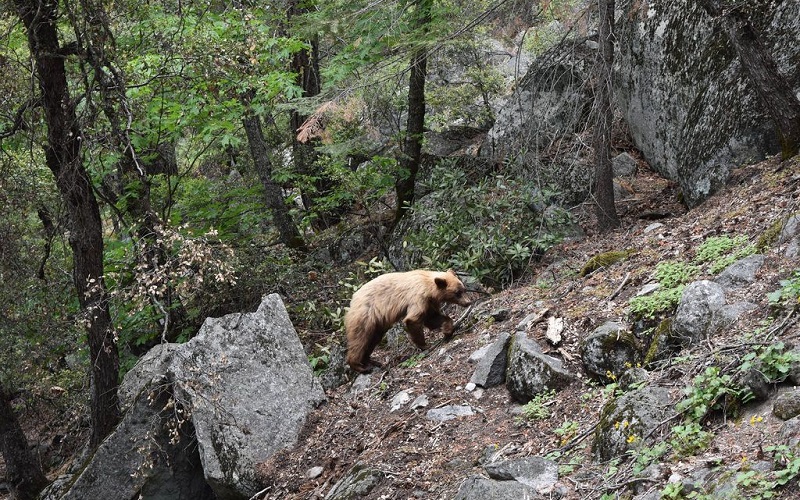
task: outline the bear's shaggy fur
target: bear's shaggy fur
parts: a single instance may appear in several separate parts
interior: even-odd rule
[[[349,311],[345,317],[348,348],[347,361],[353,370],[363,373],[371,371],[372,367],[381,365],[369,357],[390,327],[402,319],[410,339],[422,350],[426,346],[423,327],[433,330],[441,328],[444,338],[450,338],[453,333],[453,320],[440,312],[441,303],[453,303],[468,307],[470,303],[466,296],[466,288],[453,271],[441,272],[416,270],[384,274],[363,285],[352,297]]]

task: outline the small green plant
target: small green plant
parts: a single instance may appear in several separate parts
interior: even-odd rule
[[[705,372],[694,378],[692,386],[685,389],[686,398],[678,403],[676,409],[680,412],[685,412],[687,419],[691,422],[699,422],[710,410],[727,410],[731,401],[725,400],[730,397],[735,401],[739,400],[743,394],[744,390],[734,384],[732,377],[727,374],[722,374],[719,368],[715,366],[707,367]]]
[[[787,349],[784,343],[779,341],[773,344],[765,346],[759,346],[744,356],[740,365],[741,372],[747,372],[752,369],[756,369],[762,373],[770,382],[779,383],[784,381],[788,375],[793,365],[800,362],[800,354],[796,351]]]
[[[411,356],[407,359],[398,364],[403,368],[414,368],[424,359],[425,355],[424,353],[418,353]]]
[[[708,264],[708,271],[712,274],[717,274],[735,261],[752,254],[755,253],[755,246],[749,244],[747,237],[743,235],[733,237],[725,236],[709,237],[701,244],[696,253],[695,260],[698,264]]]
[[[538,394],[532,398],[529,402],[523,405],[521,414],[517,420],[517,424],[523,424],[530,421],[545,420],[550,417],[550,411],[548,407],[555,402],[556,390],[550,390]]]
[[[774,473],[776,486],[784,486],[792,480],[800,476],[800,456],[796,447],[793,448],[785,445],[766,446],[765,451],[773,454],[776,466]]]
[[[695,455],[707,449],[713,438],[713,434],[704,430],[697,422],[690,422],[685,425],[678,425],[673,427],[671,438],[669,443],[676,458],[682,458]]]
[[[578,422],[574,421],[566,420],[557,428],[553,431],[559,438],[560,446],[564,446],[576,435],[579,428]]]
[[[768,295],[768,299],[771,305],[775,307],[786,307],[796,305],[800,300],[800,270],[795,270],[790,278],[780,281],[781,288],[774,291]]]
[[[330,358],[330,351],[328,347],[317,345],[316,344],[317,350],[308,356],[309,362],[313,370],[315,375],[319,375],[321,373],[329,366]]]
[[[658,443],[651,447],[643,446],[637,449],[629,449],[627,453],[634,457],[634,461],[632,470],[635,475],[637,475],[644,471],[644,469],[661,459],[665,455],[668,448],[667,443]]]
[[[653,319],[662,314],[672,310],[677,306],[686,283],[690,282],[697,275],[697,268],[692,265],[675,261],[668,261],[657,264],[653,277],[661,286],[650,294],[632,298],[629,302],[630,313],[635,319]]]

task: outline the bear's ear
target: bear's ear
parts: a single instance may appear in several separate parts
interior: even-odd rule
[[[438,289],[443,289],[447,288],[448,283],[446,278],[438,277],[434,278],[435,283]]]

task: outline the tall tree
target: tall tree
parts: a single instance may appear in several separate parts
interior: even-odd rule
[[[613,118],[613,112],[611,104],[612,88],[614,14],[615,0],[598,0],[599,12],[599,57],[596,70],[595,117],[593,139],[593,146],[595,157],[595,187],[594,192],[599,230],[606,231],[621,225],[614,205],[613,174],[611,159],[611,137]]]
[[[408,114],[405,134],[400,161],[401,172],[395,186],[397,197],[397,203],[395,215],[395,224],[401,219],[407,209],[413,202],[417,175],[420,166],[425,116],[425,86],[427,75],[427,47],[421,46],[414,50],[411,60],[408,97]],[[424,31],[431,22],[433,0],[414,0],[417,27]]]
[[[774,122],[782,149],[782,158],[786,159],[800,153],[800,102],[788,80],[782,75],[775,60],[765,46],[758,31],[745,10],[749,4],[742,2],[728,2],[724,0],[700,0],[700,4],[710,16],[721,19],[726,32],[750,81],[754,88],[764,109],[771,117]]]
[[[303,191],[302,196],[303,204],[307,210],[313,209],[318,197],[327,195],[334,187],[333,181],[324,174],[316,163],[318,156],[315,149],[318,141],[315,137],[303,142],[298,139],[298,131],[310,116],[295,107],[290,114],[290,127],[292,138],[293,159],[295,170],[301,174],[311,176],[314,180],[313,193]],[[313,98],[321,93],[321,77],[319,63],[319,37],[315,34],[310,34],[307,41],[308,47],[304,47],[294,53],[290,63],[291,70],[296,76],[296,84],[301,89],[303,99]],[[289,0],[287,6],[287,19],[290,31],[310,10],[315,2],[306,0]],[[315,220],[316,225],[322,228],[329,227],[338,221],[338,214],[330,211],[318,212],[319,218]],[[292,32],[286,35],[291,36]]]
[[[256,172],[263,186],[266,205],[270,209],[275,225],[278,230],[281,242],[290,248],[306,251],[305,243],[292,219],[284,199],[281,186],[273,181],[273,168],[263,131],[260,117],[255,113],[250,105],[253,95],[252,91],[243,96],[243,102],[245,106],[245,113],[242,119],[250,150]]]
[[[95,447],[113,430],[120,418],[117,390],[118,384],[119,359],[109,311],[108,298],[103,275],[103,255],[104,247],[100,211],[89,175],[82,161],[82,136],[76,114],[75,103],[69,93],[65,61],[70,54],[70,47],[60,45],[57,25],[59,17],[58,2],[42,0],[14,0],[17,13],[25,28],[41,99],[47,131],[44,147],[46,163],[51,172],[68,211],[70,228],[69,241],[73,256],[73,279],[81,309],[85,316],[91,362],[91,401],[92,431],[90,444]]]

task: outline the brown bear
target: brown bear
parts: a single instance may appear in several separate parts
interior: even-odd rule
[[[442,272],[416,270],[384,274],[363,285],[352,297],[349,310],[344,318],[348,345],[347,362],[353,370],[363,373],[371,371],[372,367],[381,365],[370,358],[371,354],[391,326],[402,319],[409,336],[415,345],[422,349],[426,347],[423,327],[433,330],[441,328],[444,338],[450,338],[453,333],[453,320],[440,312],[441,303],[453,303],[468,307],[470,303],[466,296],[466,289],[453,270]]]

